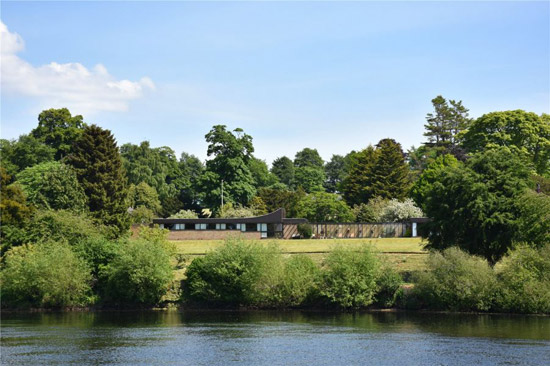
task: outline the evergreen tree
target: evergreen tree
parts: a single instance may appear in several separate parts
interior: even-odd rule
[[[284,184],[291,189],[294,179],[295,171],[294,164],[291,159],[285,156],[277,158],[273,161],[271,171],[274,175],[278,177],[279,181]]]
[[[342,182],[346,175],[345,158],[340,155],[333,155],[330,161],[325,166],[326,181],[324,185],[326,190],[331,193],[339,192],[341,188],[340,186]]]
[[[122,160],[115,139],[109,130],[105,130],[95,125],[85,128],[82,135],[73,146],[73,152],[67,159],[67,163],[73,166],[77,174],[78,179],[88,197],[89,207],[91,215],[103,224],[112,227],[114,235],[121,235],[129,228],[129,219],[127,211],[127,180],[122,165]]]
[[[356,153],[350,154],[348,158],[349,162],[349,171],[342,183],[342,190],[343,196],[348,205],[352,206],[367,202],[372,196],[370,189],[372,182],[371,170],[377,158],[377,154],[375,150],[372,146],[369,146],[365,149]]]
[[[404,158],[404,154],[402,150],[401,145],[392,139],[383,139],[377,144],[376,157],[376,161],[371,169],[372,179],[372,184],[369,190],[370,197],[382,197],[382,198],[403,200],[407,196],[410,186],[409,170]]]
[[[304,148],[304,149],[296,153],[294,163],[295,167],[313,167],[321,169],[323,168],[324,162],[316,149]]]

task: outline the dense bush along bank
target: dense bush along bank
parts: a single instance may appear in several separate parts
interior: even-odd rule
[[[174,280],[174,271],[177,267],[174,250],[164,239],[164,231],[144,228],[137,239],[109,240],[99,235],[79,240],[47,240],[10,249],[5,255],[0,276],[3,308],[59,308],[92,306],[101,307],[144,307],[163,306],[169,302],[186,307],[231,308],[327,308],[335,309],[396,308],[456,311],[533,313],[550,314],[550,244],[537,249],[522,245],[512,251],[492,268],[485,259],[468,254],[455,247],[429,254],[427,270],[414,276],[412,289],[405,291],[401,276],[370,246],[352,249],[335,246],[319,265],[306,255],[284,256],[276,245],[264,246],[251,241],[230,239],[221,247],[191,262],[179,287]]]

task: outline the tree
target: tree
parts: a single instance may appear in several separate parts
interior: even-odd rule
[[[296,187],[300,187],[308,193],[320,191],[323,191],[323,184],[325,180],[325,176],[323,170],[316,167],[310,166],[304,166],[302,167],[298,167],[295,169],[294,186]]]
[[[470,122],[468,115],[469,110],[462,105],[462,101],[447,100],[440,95],[432,100],[434,109],[434,113],[428,113],[426,118],[427,124],[425,125],[426,131],[423,135],[428,137],[428,141],[427,145],[435,148],[440,153],[451,153],[459,155],[462,153],[458,150],[461,134],[467,127]]]
[[[21,135],[17,141],[0,140],[1,142],[0,149],[2,166],[5,168],[8,174],[14,175],[26,168],[41,163],[54,160],[55,150],[35,138],[31,135]]]
[[[109,130],[105,130],[95,125],[91,125],[85,128],[82,135],[73,147],[73,153],[67,157],[67,163],[73,167],[88,199],[90,213],[104,225],[112,227],[115,235],[120,235],[127,231],[129,226],[129,218],[127,212],[127,180],[124,174],[121,157],[114,138]]]
[[[371,170],[377,159],[377,153],[371,145],[359,152],[353,154],[348,157],[349,163],[349,171],[342,183],[342,190],[343,196],[347,203],[351,206],[367,203],[372,196],[371,190],[372,180]]]
[[[179,191],[179,199],[183,206],[191,209],[198,210],[200,209],[200,201],[199,182],[205,168],[203,164],[199,158],[193,155],[182,152],[179,162],[179,170],[180,174],[173,182],[176,187]]]
[[[432,220],[425,227],[429,242],[428,248],[443,249],[456,245],[472,254],[481,255],[494,264],[513,246],[514,242],[532,242],[532,238],[527,237],[519,230],[522,217],[522,208],[519,206],[529,183],[529,173],[522,161],[507,148],[498,148],[475,154],[463,165],[451,165],[444,168],[429,187],[424,204],[424,211]],[[545,219],[537,212],[538,219]],[[523,209],[525,213],[531,210]],[[536,221],[537,217],[532,217]]]
[[[294,180],[294,175],[295,171],[294,164],[290,158],[284,156],[274,160],[272,164],[271,173],[278,177],[279,181],[284,184],[289,188],[291,188]]]
[[[158,214],[161,209],[160,201],[157,193],[155,189],[144,182],[142,182],[137,185],[131,184],[128,190],[129,206],[133,208],[144,207],[152,211],[153,213]]]
[[[494,147],[503,146],[509,147],[531,165],[539,175],[550,175],[550,117],[545,114],[539,116],[534,113],[520,110],[501,112],[494,112],[483,115],[473,122],[464,136],[463,146],[470,152],[480,152]]]
[[[456,167],[460,164],[454,156],[447,154],[438,157],[425,169],[413,186],[411,190],[411,196],[419,207],[423,208],[426,201],[434,183],[438,180],[443,171],[448,167]]]
[[[384,222],[401,222],[413,218],[423,217],[424,215],[421,209],[415,205],[414,201],[410,199],[407,199],[403,201],[399,201],[395,199],[391,199],[387,204],[382,211],[381,215],[380,220]]]
[[[306,148],[296,153],[294,163],[295,167],[313,167],[321,169],[323,168],[324,162],[318,153],[317,149]]]
[[[299,188],[297,191],[293,191],[284,189],[277,189],[270,187],[263,187],[258,190],[258,197],[261,198],[265,205],[268,212],[273,212],[281,208],[284,208],[288,217],[297,217],[297,207],[298,203],[305,195],[304,190]]]
[[[249,200],[255,195],[254,179],[248,165],[254,150],[252,143],[252,137],[243,133],[242,129],[238,128],[234,130],[235,134],[226,130],[226,126],[222,125],[215,125],[205,137],[208,144],[207,156],[212,157],[206,164],[206,170],[201,179],[200,186],[204,196],[203,201],[205,205],[216,210],[221,206],[221,191],[223,183],[224,197],[224,201],[244,205],[248,204]]]
[[[39,123],[37,127],[31,131],[32,136],[41,141],[55,150],[55,159],[58,160],[68,155],[71,151],[72,145],[80,136],[83,130],[87,125],[83,121],[83,117],[80,115],[72,116],[68,109],[62,108],[60,109],[50,109],[42,111],[38,118]]]
[[[83,189],[79,183],[75,172],[70,166],[54,161],[39,164],[25,169],[17,175],[17,183],[20,184],[27,197],[28,201],[37,207],[42,209],[65,210],[71,210],[77,212],[84,212],[87,208],[87,199]]]
[[[327,191],[331,193],[337,192],[341,189],[340,186],[346,175],[345,158],[340,155],[333,155],[330,162],[325,165],[325,170],[326,180],[324,186]]]
[[[391,199],[395,198],[399,200],[406,198],[410,186],[409,169],[404,159],[404,155],[400,144],[391,139],[383,139],[377,145],[376,156],[376,160],[371,169],[372,181],[370,188],[370,193],[371,197],[378,196],[384,198]]]
[[[273,174],[269,171],[266,162],[255,157],[251,157],[249,161],[248,166],[254,179],[255,185],[256,190],[261,187],[265,187],[270,186],[278,182],[278,178]]]
[[[353,222],[354,216],[351,210],[341,198],[338,195],[324,192],[315,192],[302,198],[298,204],[297,209],[297,216],[305,218],[312,222]]]

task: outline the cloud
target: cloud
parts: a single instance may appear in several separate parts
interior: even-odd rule
[[[99,64],[90,69],[79,63],[70,63],[60,64],[53,61],[49,64],[36,67],[16,55],[25,48],[24,40],[16,33],[10,32],[5,24],[0,21],[1,48],[1,81],[2,91],[8,95],[19,95],[37,98],[44,107],[68,107],[72,112],[90,114],[101,111],[127,111],[129,101],[143,97],[144,93],[148,90],[155,90],[155,85],[149,77],[143,77],[139,81],[121,80],[116,80],[103,65]]]

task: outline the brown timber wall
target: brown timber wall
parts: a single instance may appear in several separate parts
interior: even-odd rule
[[[411,225],[408,223],[312,223],[313,237],[321,239],[328,238],[367,238],[390,237],[404,237]]]
[[[242,232],[238,230],[186,230],[178,231],[174,230],[169,232],[167,238],[169,240],[222,240],[231,237],[237,237],[245,239],[261,239],[261,232]]]

